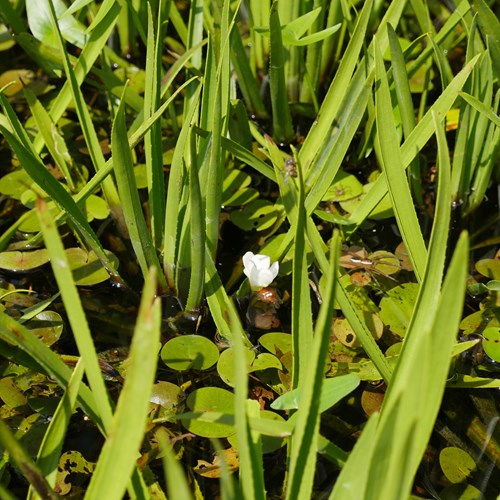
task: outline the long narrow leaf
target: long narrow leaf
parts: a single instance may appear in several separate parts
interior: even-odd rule
[[[148,274],[148,267],[155,267],[158,273],[158,278],[162,288],[167,288],[166,282],[163,276],[157,254],[144,217],[133,171],[133,166],[131,152],[128,144],[126,127],[125,123],[124,102],[121,100],[114,122],[112,130],[112,144],[113,164],[123,209],[125,220],[132,244],[144,277]]]
[[[51,257],[51,264],[68,316],[79,352],[84,362],[85,372],[98,406],[103,424],[107,427],[111,419],[112,411],[109,397],[99,365],[99,362],[93,340],[79,296],[71,272],[57,227],[53,222],[46,204],[43,200],[38,200],[37,209],[46,247]]]
[[[159,298],[155,298],[155,288],[156,276],[153,268],[147,276],[142,294],[141,304],[130,350],[129,363],[125,380],[109,430],[109,436],[104,444],[89,486],[86,493],[85,499],[104,498],[111,500],[122,499],[134,468],[138,451],[143,440],[151,392],[157,365],[161,318],[161,303]]]
[[[376,101],[376,118],[379,144],[387,185],[398,226],[413,266],[416,277],[420,283],[423,276],[427,252],[402,162],[401,153],[393,113],[389,87],[382,57],[377,44],[375,42],[375,53],[377,82]]]
[[[340,240],[338,233],[334,233],[331,246],[329,267],[326,275],[327,281],[323,295],[323,301],[315,328],[313,348],[310,355],[309,368],[300,386],[301,390],[301,397],[300,406],[296,414],[297,421],[291,443],[290,469],[286,499],[311,498],[314,477],[316,449],[319,429],[319,409],[320,397],[324,375],[324,364],[328,350],[331,323],[333,314],[336,267],[340,249]]]

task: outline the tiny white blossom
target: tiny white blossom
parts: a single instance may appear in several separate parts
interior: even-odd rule
[[[251,288],[256,290],[269,286],[278,274],[279,270],[279,263],[275,262],[271,265],[270,257],[262,254],[254,254],[251,252],[246,252],[243,257],[244,273],[248,278],[250,283]]]

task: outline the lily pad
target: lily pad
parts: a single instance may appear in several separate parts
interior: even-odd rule
[[[222,380],[229,386],[234,387],[234,348],[228,348],[221,353],[217,363],[217,370]],[[247,372],[250,371],[250,367],[256,356],[255,351],[249,349],[245,349],[245,353],[247,365]]]
[[[500,259],[483,259],[476,262],[475,266],[477,271],[481,274],[493,280],[500,280]]]
[[[394,216],[392,205],[390,198],[388,194],[386,194],[379,203],[370,214],[369,217],[371,219],[379,220],[388,218]],[[348,200],[344,201],[340,203],[342,209],[349,213],[353,213],[362,200],[373,186],[373,183],[369,183],[364,185],[363,186],[363,194],[358,197]]]
[[[277,450],[283,446],[286,439],[273,436],[261,435],[262,453],[270,453]],[[260,418],[277,421],[284,422],[285,420],[282,416],[275,412],[267,410],[262,410],[260,413]],[[229,443],[236,448],[237,446],[237,439],[236,434],[228,437]]]
[[[290,334],[278,332],[272,332],[262,335],[259,339],[259,343],[266,349],[273,354],[278,354],[278,352],[283,354],[292,350],[292,339]]]
[[[172,339],[165,344],[161,351],[161,357],[164,363],[169,367],[177,371],[198,370],[206,370],[213,366],[217,361],[219,357],[219,351],[216,345],[208,339],[199,335],[183,335]]]
[[[500,363],[500,327],[487,327],[482,333],[483,338],[482,343],[483,348],[486,354],[492,359]]]
[[[0,193],[7,195],[15,199],[20,200],[23,193],[31,186],[33,182],[31,178],[24,169],[18,169],[8,173],[0,178]]]
[[[27,251],[10,251],[0,252],[0,269],[2,269],[14,272],[25,272],[34,270],[49,262],[49,252],[45,249],[37,249],[39,250]]]
[[[187,397],[186,404],[190,410],[195,413],[213,412],[233,415],[234,409],[234,394],[224,389],[213,387],[204,387],[194,391]],[[215,422],[209,422],[196,419],[186,419],[181,421],[184,427],[190,432],[203,437],[218,438],[228,437],[235,432],[234,426]]]
[[[197,474],[201,476],[213,479],[222,477],[223,473],[221,465],[222,460],[217,453],[211,463],[204,460],[198,460],[197,465],[193,467],[193,471]],[[222,455],[226,467],[230,473],[237,471],[239,467],[239,459],[237,450],[233,447],[221,450],[220,454]]]
[[[460,323],[459,328],[464,331],[464,335],[467,335],[475,333],[481,333],[486,327],[500,327],[500,308],[498,307],[477,311],[464,318]]]
[[[282,210],[282,205],[276,205],[265,200],[257,199],[248,204],[241,209],[235,211],[230,214],[230,220],[238,227],[246,231],[254,230],[261,231],[271,228],[275,224]]]
[[[282,369],[282,365],[278,358],[272,354],[268,353],[263,353],[258,355],[252,364],[250,372],[265,370],[271,368],[278,369]]]
[[[8,407],[13,408],[21,407],[27,404],[27,398],[19,388],[15,382],[14,377],[8,376],[0,379],[0,398]]]
[[[363,186],[354,175],[340,171],[337,175],[334,182],[322,198],[323,201],[329,201],[340,202],[349,200],[357,197],[363,194]]]
[[[93,251],[87,252],[85,250],[75,247],[77,248],[70,248],[65,251],[67,256],[70,268],[73,272],[73,276],[76,285],[83,286],[94,285],[106,281],[110,276]],[[118,259],[111,251],[106,251],[107,255],[114,264],[118,265]]]
[[[402,338],[405,336],[418,292],[419,286],[415,283],[404,283],[386,292],[380,303],[380,317],[384,324],[390,327],[391,331]]]
[[[181,403],[182,391],[180,387],[167,381],[161,381],[153,385],[152,393],[150,398],[150,402],[160,407],[156,413],[155,418],[160,418],[163,420],[168,420],[174,416],[177,412]]]
[[[476,468],[476,465],[473,459],[468,453],[461,449],[456,447],[448,447],[441,450],[439,457],[439,462],[442,470],[448,480],[452,483],[463,483],[469,478]]]
[[[26,325],[34,334],[48,346],[50,346],[57,342],[63,330],[63,322],[61,317],[56,311],[43,311],[35,316],[35,318],[31,319]]]
[[[222,205],[227,206],[240,206],[245,205],[258,198],[259,194],[255,189],[248,187],[251,182],[251,178],[248,174],[236,169],[227,171],[223,182],[223,192]]]
[[[442,500],[484,500],[484,496],[479,489],[472,485],[468,484],[461,483],[457,483],[449,486],[439,492],[439,498]]]

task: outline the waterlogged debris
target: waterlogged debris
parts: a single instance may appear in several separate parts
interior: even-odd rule
[[[221,463],[221,457],[217,454],[215,454],[214,459],[211,463],[204,460],[198,460],[196,466],[192,469],[198,475],[209,478],[219,478],[222,476]],[[238,453],[235,447],[232,447],[221,451],[222,458],[229,472],[232,473],[238,470],[239,466],[239,462]]]
[[[168,367],[178,371],[197,370],[206,370],[212,367],[217,361],[219,357],[219,351],[216,345],[208,339],[199,335],[183,335],[169,340],[163,347],[161,351],[161,358]]]
[[[60,457],[57,472],[55,490],[59,495],[66,495],[72,492],[76,497],[83,496],[83,487],[89,480],[95,468],[95,463],[86,460],[79,451],[67,451]]]

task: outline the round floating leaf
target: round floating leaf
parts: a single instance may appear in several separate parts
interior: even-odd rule
[[[42,79],[37,77],[33,71],[29,69],[15,69],[6,71],[0,75],[0,89],[9,83],[14,82],[2,92],[8,97],[18,97],[22,96],[22,90],[26,87],[33,91],[37,95],[39,95],[45,91],[48,86],[47,82]]]
[[[340,171],[335,178],[335,181],[322,198],[323,201],[332,201],[337,202],[346,201],[357,197],[363,194],[363,186],[354,175]]]
[[[400,263],[399,259],[395,255],[390,252],[384,251],[376,251],[369,255],[369,259],[371,259],[374,264],[375,269],[380,272],[386,275],[391,275],[397,273],[401,270]]]
[[[401,268],[408,271],[413,271],[413,266],[410,259],[408,251],[403,241],[396,248],[394,253],[397,258],[399,259]]]
[[[152,393],[150,398],[150,402],[161,407],[156,413],[156,418],[167,420],[176,414],[181,403],[182,392],[179,386],[166,381],[161,381],[153,385]]]
[[[49,252],[45,249],[38,249],[40,250],[26,251],[12,251],[0,252],[0,269],[2,269],[14,272],[24,272],[33,270],[49,262]]]
[[[270,453],[277,450],[283,446],[285,442],[285,439],[273,436],[261,435],[262,453]],[[284,422],[285,420],[282,416],[272,411],[266,410],[262,410],[260,413],[260,418]],[[237,440],[236,433],[228,438],[229,443],[236,448],[237,446]]]
[[[219,351],[216,345],[208,339],[199,335],[184,335],[172,339],[165,344],[161,351],[161,357],[164,363],[169,367],[177,371],[198,370],[205,370],[211,367],[217,362],[219,355]]]
[[[277,332],[271,332],[260,336],[259,341],[260,344],[271,353],[276,354],[280,353],[283,354],[292,351],[292,339],[290,334]]]
[[[7,195],[20,201],[22,195],[29,187],[33,182],[24,169],[20,169],[18,170],[12,171],[0,178],[0,193]]]
[[[65,250],[69,265],[73,273],[73,277],[76,285],[83,286],[87,286],[97,284],[107,280],[110,276],[93,251],[87,252],[80,248],[70,248]],[[111,251],[106,251],[107,255],[114,264],[118,265],[118,259]]]
[[[237,226],[246,231],[255,230],[260,231],[271,228],[280,215],[282,206],[273,204],[265,200],[258,199],[253,201],[241,209],[235,211],[230,214],[231,221]]]
[[[370,214],[369,218],[377,220],[389,218],[394,216],[394,215],[390,198],[388,194],[386,194],[379,203]],[[363,186],[363,194],[360,196],[350,200],[339,202],[342,209],[351,214],[357,207],[372,187],[374,183],[370,183]]]
[[[14,377],[8,376],[0,379],[0,399],[10,408],[14,408],[21,407],[27,404],[27,398],[16,384]]]
[[[26,217],[18,228],[21,233],[36,233],[42,231],[40,226],[38,217],[35,210],[31,210],[28,216]],[[52,218],[55,218],[59,211],[52,203],[48,203],[48,208],[51,214]]]
[[[452,483],[461,483],[466,481],[470,476],[472,472],[476,469],[476,465],[472,457],[468,453],[461,449],[456,447],[448,447],[441,450],[439,457],[439,462],[442,470],[447,479]]]
[[[248,174],[236,169],[227,171],[223,182],[223,194],[222,205],[227,206],[240,206],[245,205],[258,198],[259,194],[255,189],[247,187],[251,184],[251,178]]]
[[[95,195],[90,195],[85,204],[87,213],[87,217],[89,221],[93,219],[103,220],[107,218],[109,214],[109,207],[107,203],[104,199],[100,197]]]
[[[44,311],[34,316],[36,317],[29,321],[26,325],[35,335],[47,345],[50,346],[57,342],[63,330],[63,322],[61,317],[57,312],[51,311]]]
[[[205,387],[193,391],[187,398],[186,403],[190,410],[195,413],[213,412],[233,415],[234,409],[234,394],[224,389],[213,387]],[[235,430],[233,426],[216,422],[208,422],[195,419],[190,420],[181,420],[182,424],[189,432],[204,437],[214,437],[223,438],[234,434]]]
[[[491,291],[500,291],[500,281],[498,280],[490,280],[486,285],[488,290],[489,289]]]
[[[500,259],[483,259],[476,262],[475,266],[477,271],[481,274],[493,280],[500,280]]]
[[[500,309],[499,307],[477,311],[466,317],[460,322],[459,328],[464,331],[465,336],[477,332],[477,331],[487,327],[500,327]]]
[[[487,327],[482,333],[483,338],[482,343],[483,348],[486,354],[495,361],[500,362],[500,327]]]
[[[228,348],[223,351],[220,355],[219,359],[217,363],[217,370],[222,380],[229,386],[234,387],[234,348]],[[248,349],[245,349],[245,353],[247,364],[247,372],[250,371],[250,367],[255,358],[255,351]]]
[[[254,360],[250,369],[251,372],[259,371],[269,369],[269,368],[282,369],[282,365],[280,361],[277,357],[272,354],[268,353],[263,353],[258,355],[256,359]]]
[[[417,296],[419,287],[417,283],[405,283],[394,288],[386,292],[380,303],[380,317],[385,325],[389,326],[392,332],[401,337],[405,336],[406,332]]]
[[[439,496],[440,500],[484,500],[485,498],[481,491],[472,485],[468,484],[461,483],[459,484],[453,484],[447,487],[439,492]]]

